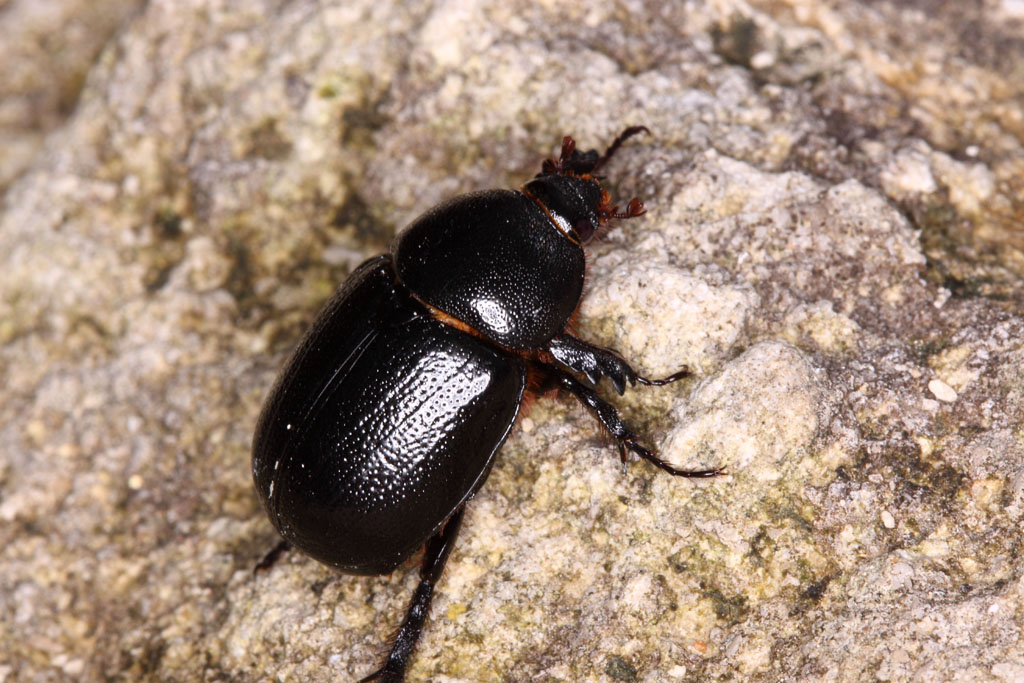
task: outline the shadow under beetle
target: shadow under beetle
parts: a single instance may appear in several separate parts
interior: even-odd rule
[[[389,253],[365,261],[335,293],[298,346],[265,402],[255,433],[252,465],[256,488],[266,512],[284,540],[277,552],[290,544],[323,563],[354,574],[388,574],[425,544],[421,580],[384,666],[363,680],[400,681],[423,626],[433,593],[458,532],[465,504],[482,485],[518,414],[525,391],[565,390],[585,405],[615,440],[624,466],[627,450],[675,476],[710,477],[723,470],[678,470],[641,445],[614,408],[591,388],[606,376],[621,396],[627,384],[661,385],[687,376],[687,369],[658,381],[640,376],[619,355],[571,336],[565,329],[580,300],[584,282],[584,244],[609,220],[642,216],[645,208],[635,197],[621,213],[602,188],[597,174],[625,140],[647,128],[631,126],[621,133],[604,154],[577,151],[572,137],[564,138],[558,160],[549,159],[521,190],[488,190],[455,197],[426,212],[397,236]]]

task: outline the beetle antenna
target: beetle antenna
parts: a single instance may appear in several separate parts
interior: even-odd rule
[[[620,212],[618,206],[613,206],[609,209],[599,209],[598,214],[600,218],[607,218],[627,219],[636,217],[646,214],[646,209],[643,203],[639,199],[634,197],[629,203],[624,212]]]

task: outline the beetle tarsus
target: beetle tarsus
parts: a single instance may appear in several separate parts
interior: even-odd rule
[[[595,392],[564,371],[548,366],[549,371],[553,376],[556,384],[573,395],[588,408],[616,440],[621,459],[625,460],[625,453],[627,449],[660,469],[674,476],[693,478],[703,478],[716,476],[724,473],[725,467],[699,470],[687,470],[674,467],[638,442],[639,437],[627,427],[614,407],[603,399]]]
[[[280,558],[283,554],[291,549],[291,545],[287,540],[282,540],[274,546],[255,566],[253,570],[254,574],[264,571],[272,567]]]
[[[605,152],[596,162],[590,172],[594,173],[606,164],[612,157],[626,140],[640,133],[645,133],[650,134],[650,130],[645,126],[640,125],[627,127],[623,132],[618,135]]]
[[[664,378],[653,379],[637,375],[635,380],[639,383],[648,386],[662,386],[674,382],[692,375],[688,367],[685,366],[676,372]]]
[[[424,556],[420,571],[420,581],[391,649],[387,660],[382,668],[364,678],[359,682],[373,681],[398,682],[403,680],[406,667],[420,635],[431,604],[434,588],[441,576],[459,530],[465,508],[462,506],[452,515],[444,526],[427,542]]]
[[[664,471],[674,476],[680,476],[690,478],[706,478],[720,475],[725,473],[725,466],[721,467],[702,470],[689,470],[677,468],[667,462],[648,449],[639,444],[634,439],[630,439],[623,442],[624,447],[633,452],[643,459]]]

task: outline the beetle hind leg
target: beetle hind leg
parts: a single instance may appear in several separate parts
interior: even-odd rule
[[[292,548],[292,544],[288,541],[282,539],[256,564],[253,570],[254,574],[270,569],[280,558],[283,554],[287,552]]]
[[[358,682],[365,683],[369,681],[383,681],[389,683],[396,683],[403,680],[406,667],[420,635],[432,601],[434,588],[442,573],[458,533],[465,508],[461,506],[449,519],[442,529],[428,540],[420,572],[420,580],[384,666]]]
[[[724,467],[699,470],[688,470],[675,467],[639,443],[639,437],[624,422],[614,407],[603,399],[594,391],[564,371],[549,366],[549,377],[556,385],[572,394],[593,414],[616,440],[623,466],[626,460],[626,452],[630,451],[653,465],[674,476],[693,478],[703,478],[717,476],[725,471]],[[663,380],[649,380],[645,383],[672,381],[670,377]]]

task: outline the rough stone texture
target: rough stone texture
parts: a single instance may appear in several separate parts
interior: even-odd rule
[[[567,132],[587,147],[604,145],[624,124],[645,123],[656,134],[630,142],[606,172],[616,198],[644,197],[650,214],[612,228],[590,248],[589,292],[577,324],[582,335],[620,350],[650,375],[692,365],[698,377],[670,387],[635,389],[615,402],[673,462],[693,467],[725,465],[730,475],[708,481],[677,480],[637,462],[625,472],[586,414],[569,402],[541,398],[518,425],[484,489],[472,503],[409,675],[412,680],[1021,680],[1024,676],[1024,92],[1024,9],[1018,0],[813,3],[801,0],[587,3],[587,10],[525,0],[433,3],[152,0],[103,49],[69,118],[49,133],[39,154],[11,170],[0,223],[0,680],[348,680],[374,669],[416,583],[414,566],[377,578],[343,576],[295,553],[255,578],[251,568],[276,540],[251,488],[248,450],[259,403],[292,345],[337,283],[414,215],[455,192],[523,182]],[[6,20],[4,35],[29,40]],[[4,80],[4,107],[17,88]]]
[[[0,0],[0,105],[0,192],[22,172],[39,152],[47,133],[65,121],[76,103],[86,76],[98,53],[120,23],[142,5],[141,0]]]

